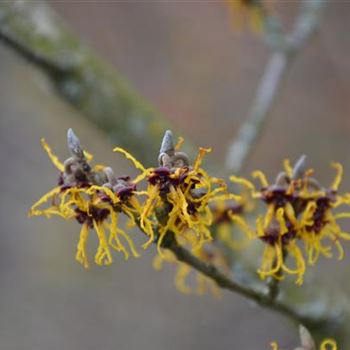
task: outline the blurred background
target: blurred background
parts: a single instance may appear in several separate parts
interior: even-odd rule
[[[130,164],[112,152],[113,145],[103,133],[57,95],[45,75],[0,42],[0,152],[2,169],[0,216],[1,224],[0,247],[0,349],[22,350],[139,349],[245,349],[254,350],[269,349],[269,342],[275,339],[286,349],[298,345],[296,327],[283,317],[258,307],[238,296],[224,292],[219,301],[211,296],[182,295],[173,286],[173,268],[153,271],[152,264],[153,251],[143,252],[142,257],[125,262],[121,256],[115,255],[115,263],[109,267],[92,267],[86,271],[73,259],[80,226],[57,219],[26,218],[28,207],[56,183],[57,173],[40,147],[39,140],[43,135],[62,160],[67,156],[65,137],[67,128],[72,127],[98,162],[110,164],[121,173],[131,173]],[[226,150],[236,131],[246,117],[269,55],[259,36],[245,27],[241,30],[234,29],[224,3],[218,2],[161,2],[49,1],[50,4],[76,34],[123,75],[133,87],[179,130],[184,132],[194,144],[213,147],[212,159],[224,165]],[[350,1],[330,1],[317,33],[291,66],[267,121],[263,134],[243,171],[245,176],[258,167],[272,177],[280,168],[283,158],[295,159],[301,154],[307,154],[321,181],[329,184],[333,177],[330,161],[341,161],[344,165],[343,191],[350,189],[350,40]],[[350,248],[345,242],[347,256],[343,262],[324,261],[310,272],[315,284],[340,287],[346,296],[350,293],[349,272]],[[299,1],[280,1],[278,8],[286,23],[290,23],[295,15]],[[223,165],[216,172],[223,172]]]

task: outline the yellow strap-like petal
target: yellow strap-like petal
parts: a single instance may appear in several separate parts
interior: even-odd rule
[[[123,252],[124,256],[124,257],[127,261],[129,254],[122,243],[119,239],[117,228],[118,222],[118,216],[116,212],[112,209],[110,211],[110,216],[111,220],[109,230],[110,234],[108,240],[109,245],[117,251],[119,251]]]
[[[334,219],[337,219],[335,220],[345,218],[350,218],[350,212],[341,212],[343,213],[339,213],[334,215]]]
[[[229,193],[230,194],[226,194],[218,195],[214,197],[209,199],[210,202],[217,201],[223,201],[222,204],[223,204],[223,208],[227,208],[226,207],[224,203],[225,200],[234,200],[238,202],[239,202],[243,199],[242,198],[241,196]]]
[[[191,293],[191,289],[186,285],[186,279],[189,274],[190,274],[191,270],[191,269],[188,265],[181,263],[180,263],[178,268],[176,272],[175,279],[175,283],[176,287],[181,293],[185,294],[189,294]]]
[[[274,203],[270,203],[268,206],[267,211],[264,218],[264,228],[266,229],[270,224],[272,220],[275,215],[275,205]]]
[[[117,227],[117,231],[119,235],[123,236],[124,238],[127,242],[129,246],[130,250],[132,253],[134,257],[140,257],[140,255],[137,251],[133,242],[126,232],[125,231]]]
[[[152,263],[153,268],[156,270],[160,270],[162,269],[164,260],[161,256],[157,255],[156,255],[153,260]]]
[[[85,150],[83,151],[84,155],[84,156],[88,162],[92,161],[93,157],[93,155],[87,151]]]
[[[148,185],[147,191],[149,196],[146,201],[143,208],[143,211],[140,217],[140,224],[142,229],[145,229],[145,220],[154,213],[153,212],[153,211],[159,199],[159,188],[158,186]]]
[[[255,233],[254,232],[249,226],[247,222],[241,217],[240,216],[229,213],[229,216],[234,223],[236,223],[239,228],[246,234],[249,239],[251,239],[255,237]]]
[[[344,249],[339,241],[340,240],[336,240],[334,243],[338,251],[338,260],[342,260],[343,259],[345,254],[344,253]]]
[[[288,228],[287,228],[285,219],[284,218],[284,210],[283,208],[279,208],[276,213],[276,220],[278,221],[279,225],[279,235],[282,236],[286,233],[288,232]]]
[[[299,248],[294,242],[290,242],[287,247],[287,250],[290,255],[294,257],[296,264],[295,270],[289,267],[283,262],[282,269],[286,272],[290,274],[297,274],[298,276],[297,281],[296,279],[296,284],[301,285],[303,282],[303,278],[305,271],[305,261],[303,256]]]
[[[96,232],[99,240],[99,244],[97,252],[95,256],[95,260],[96,264],[101,265],[108,265],[112,263],[112,256],[106,239],[104,230],[102,225],[94,220],[93,221],[93,225]]]
[[[255,192],[255,187],[253,183],[248,180],[241,177],[238,177],[233,175],[229,177],[230,181],[231,181],[238,184],[242,185],[247,188],[253,192]]]
[[[182,192],[181,189],[177,188],[173,193],[174,188],[172,186],[170,194],[171,192],[174,196],[175,192],[177,195],[177,199],[175,200],[179,201],[182,214],[187,223],[189,227],[192,227],[192,220],[190,215],[189,214],[187,209],[188,205],[188,204],[185,197]]]
[[[330,165],[336,170],[336,175],[334,180],[331,186],[331,189],[336,191],[338,188],[341,182],[343,173],[343,168],[341,164],[335,162]]]
[[[269,186],[268,181],[265,175],[262,171],[257,170],[252,173],[252,177],[255,178],[259,179],[262,185],[262,187],[267,187]]]
[[[50,147],[46,142],[44,138],[42,138],[41,141],[42,146],[48,155],[53,164],[62,172],[64,171],[64,166],[61,162],[56,155],[54,155]]]
[[[350,233],[344,232],[339,232],[339,237],[345,240],[350,240]]]
[[[197,171],[199,168],[205,155],[206,154],[212,151],[211,150],[210,148],[204,148],[200,147],[199,150],[199,152],[195,160],[193,168],[194,171]]]
[[[268,276],[272,276],[276,274],[280,269],[282,265],[282,256],[281,247],[277,244],[273,245],[275,246],[266,245],[264,251],[262,261],[262,265],[261,269],[258,269],[258,272],[261,278],[264,279]]]
[[[128,152],[122,148],[118,147],[117,147],[113,149],[113,152],[119,152],[123,154],[124,154],[125,157],[133,163],[135,167],[143,172],[143,173],[147,171],[146,170],[142,164],[138,161]]]
[[[293,206],[289,203],[288,202],[285,206],[285,213],[290,222],[295,226],[299,225],[298,224],[298,221],[297,221]]]
[[[175,146],[175,150],[177,151],[180,150],[180,149],[184,142],[184,138],[180,136],[179,135],[177,142]]]
[[[87,193],[88,193],[92,195],[96,194],[97,191],[99,191],[103,192],[112,200],[113,204],[116,204],[120,202],[120,200],[118,196],[109,188],[104,186],[100,186],[94,185],[92,187],[91,185],[87,191]]]
[[[313,202],[309,202],[304,210],[300,220],[300,227],[311,226],[313,223],[313,215],[317,207],[316,203],[312,201]]]
[[[289,178],[292,178],[293,170],[292,165],[291,167],[290,160],[288,159],[284,159],[283,164],[284,168],[286,173]]]
[[[89,266],[86,249],[87,242],[89,231],[87,224],[83,224],[80,232],[80,236],[79,241],[77,247],[76,257],[75,257],[78,262],[82,264],[85,268],[88,268]]]
[[[45,212],[42,210],[38,210],[37,208],[39,207],[55,196],[60,193],[60,187],[56,187],[41,197],[30,209],[28,213],[28,216],[36,216],[41,215]]]

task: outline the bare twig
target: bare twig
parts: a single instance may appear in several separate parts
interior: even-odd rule
[[[304,0],[300,13],[296,21],[295,28],[292,34],[288,37],[283,38],[278,26],[269,26],[271,21],[268,17],[266,23],[267,30],[266,39],[273,51],[267,65],[257,90],[256,95],[247,119],[243,124],[229,147],[226,160],[226,166],[230,172],[239,173],[246,161],[251,151],[254,147],[263,128],[264,124],[279,90],[280,86],[288,68],[296,55],[304,46],[314,32],[318,25],[321,12],[327,1],[325,0]]]

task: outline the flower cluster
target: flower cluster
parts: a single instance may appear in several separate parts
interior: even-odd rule
[[[81,149],[79,140],[70,128],[68,132],[68,147],[72,156],[62,163],[52,152],[43,138],[42,144],[49,157],[60,172],[57,186],[55,187],[36,202],[29,211],[29,216],[45,215],[47,217],[57,215],[67,219],[74,219],[81,225],[80,238],[77,246],[76,259],[86,267],[89,266],[86,247],[89,231],[94,230],[97,235],[99,243],[95,257],[96,265],[107,265],[112,263],[111,249],[124,253],[125,258],[129,258],[129,252],[124,243],[127,243],[133,256],[139,256],[132,241],[126,232],[118,226],[118,218],[121,211],[127,215],[131,223],[135,225],[135,217],[141,214],[142,208],[138,200],[139,194],[136,190],[135,184],[131,182],[129,177],[122,177],[116,178],[112,168],[101,165],[90,166],[92,156]],[[144,231],[153,239],[151,230],[147,229]]]
[[[306,168],[305,156],[302,156],[292,168],[288,160],[284,161],[284,171],[278,174],[274,183],[270,184],[264,174],[260,171],[254,172],[252,176],[259,179],[261,185],[258,190],[252,182],[245,179],[232,176],[231,181],[242,184],[250,189],[252,199],[262,201],[265,207],[265,213],[257,217],[255,227],[251,228],[247,222],[239,215],[231,215],[231,219],[239,225],[246,233],[249,238],[253,239],[257,238],[265,244],[261,266],[258,271],[259,275],[263,279],[269,276],[279,279],[283,278],[283,273],[297,275],[296,284],[302,284],[307,262],[311,265],[316,263],[320,255],[330,258],[333,254],[333,247],[338,250],[338,258],[343,259],[344,251],[341,243],[341,239],[350,240],[350,234],[343,232],[337,221],[350,216],[349,212],[336,213],[335,209],[342,205],[350,205],[349,195],[342,195],[337,192],[342,176],[342,166],[338,163],[332,164],[337,173],[333,182],[329,188],[322,187],[318,181],[313,177],[313,170]],[[286,264],[287,258],[295,260],[293,266]]]
[[[218,194],[227,191],[224,181],[210,176],[201,166],[203,158],[211,149],[200,148],[192,167],[186,153],[178,151],[183,141],[182,138],[175,147],[172,134],[168,130],[164,136],[158,159],[159,167],[146,169],[138,162],[129,157],[143,173],[135,180],[137,183],[146,178],[147,182],[147,197],[140,220],[141,229],[145,227],[145,221],[151,219],[158,235],[157,242],[158,249],[160,253],[163,240],[166,234],[170,231],[174,233],[177,239],[181,244],[190,246],[192,251],[199,249],[207,242],[211,241],[212,237],[209,228],[213,222],[212,214],[208,205]],[[122,149],[116,147],[115,151],[121,151],[126,154]]]
[[[139,256],[129,235],[118,225],[120,213],[126,214],[130,225],[138,225],[149,238],[143,247],[147,248],[152,242],[157,242],[158,250],[162,256],[162,246],[165,236],[170,232],[174,234],[178,243],[188,246],[194,253],[203,255],[203,244],[212,240],[209,228],[212,223],[212,214],[208,204],[219,194],[234,198],[237,196],[226,194],[226,184],[221,180],[210,176],[201,166],[204,155],[211,150],[200,148],[199,153],[192,166],[187,154],[178,150],[182,143],[182,138],[175,147],[171,131],[166,131],[160,151],[158,167],[147,169],[130,154],[118,146],[114,151],[125,155],[142,173],[132,181],[129,176],[116,177],[111,167],[100,165],[90,166],[92,156],[81,148],[79,140],[70,128],[67,137],[71,157],[61,163],[43,139],[41,143],[54,164],[60,172],[57,185],[34,204],[29,212],[30,216],[44,215],[48,217],[58,215],[66,219],[75,219],[81,226],[80,237],[77,248],[76,259],[86,267],[89,266],[86,247],[89,231],[94,229],[100,242],[95,257],[95,262],[99,265],[109,265],[112,261],[111,249],[121,252],[128,258],[130,249],[133,256]],[[147,183],[147,191],[139,191],[135,188],[145,179]],[[145,200],[140,200],[141,196],[146,196]]]
[[[343,232],[337,220],[350,217],[350,213],[334,211],[341,205],[350,205],[350,194],[342,195],[337,192],[342,176],[342,166],[337,163],[332,164],[338,173],[329,188],[322,187],[313,175],[313,170],[306,167],[304,155],[292,168],[288,161],[284,161],[284,169],[271,184],[261,171],[254,172],[253,177],[260,180],[259,188],[245,178],[231,176],[229,180],[243,188],[240,195],[228,192],[226,183],[221,179],[210,176],[202,167],[203,158],[211,149],[201,148],[193,163],[187,154],[181,151],[182,137],[175,146],[172,131],[166,131],[160,149],[157,167],[146,168],[124,149],[118,147],[113,150],[123,154],[141,172],[134,180],[127,176],[116,177],[111,167],[102,165],[91,166],[92,156],[81,148],[80,142],[70,128],[68,134],[68,147],[72,156],[61,163],[43,139],[42,145],[59,172],[58,184],[31,207],[29,215],[61,216],[66,219],[75,219],[81,226],[80,236],[77,248],[76,259],[88,268],[87,244],[89,232],[94,230],[99,242],[95,258],[96,265],[109,265],[112,261],[112,250],[122,252],[126,258],[139,255],[128,232],[119,226],[120,214],[126,215],[129,226],[138,226],[148,238],[142,248],[147,248],[153,243],[157,244],[159,258],[174,263],[174,257],[164,249],[172,238],[179,244],[190,249],[197,258],[209,263],[215,263],[225,270],[227,263],[218,248],[222,244],[231,249],[244,248],[253,240],[259,240],[264,246],[261,267],[257,270],[261,278],[271,277],[282,280],[284,273],[298,276],[295,283],[302,284],[307,264],[316,264],[320,255],[332,257],[334,249],[338,250],[338,258],[343,259],[344,251],[340,240],[350,240],[350,234]],[[185,280],[191,269],[181,263],[175,281],[180,290],[188,291]],[[259,202],[264,206],[263,213],[256,217],[254,228],[245,217],[245,213],[252,212]],[[241,230],[245,238],[237,241],[233,235],[232,226]],[[201,275],[203,282],[208,280]]]

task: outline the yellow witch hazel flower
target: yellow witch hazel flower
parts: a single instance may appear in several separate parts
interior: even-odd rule
[[[310,265],[315,262],[321,253],[328,258],[332,256],[332,247],[335,246],[339,251],[339,258],[343,257],[343,250],[339,239],[350,239],[350,235],[342,231],[336,221],[341,218],[350,217],[349,213],[334,214],[333,209],[343,204],[349,204],[349,197],[336,194],[341,179],[342,171],[341,165],[337,163],[332,165],[337,169],[337,175],[330,189],[323,189],[316,179],[312,177],[313,169],[306,169],[305,163],[306,157],[302,156],[292,168],[287,159],[284,163],[285,170],[279,174],[273,184],[269,184],[264,174],[260,171],[253,172],[253,177],[260,179],[262,188],[258,191],[253,184],[245,179],[232,176],[231,181],[243,184],[251,189],[252,197],[262,200],[267,207],[265,214],[258,216],[254,230],[240,217],[236,215],[231,216],[247,234],[250,238],[258,238],[265,243],[261,267],[257,270],[262,279],[271,276],[281,280],[283,273],[297,275],[296,284],[302,284],[306,267],[305,260],[298,241],[303,241]],[[289,266],[286,262],[287,258],[294,260],[294,266]],[[323,244],[326,239],[330,241],[326,247]]]
[[[301,345],[294,349],[295,350],[317,350],[317,348],[314,340],[310,333],[304,326],[300,325],[299,328],[299,333]],[[322,341],[320,345],[319,350],[337,350],[337,344],[335,340],[331,338],[327,338]],[[288,350],[280,348],[276,342],[273,342],[269,345],[271,345],[271,350]]]
[[[137,199],[136,185],[130,181],[129,177],[115,178],[112,168],[98,165],[92,168],[89,163],[92,157],[80,147],[80,141],[70,128],[67,133],[68,147],[72,155],[62,164],[42,138],[42,144],[49,157],[60,172],[58,184],[34,204],[29,211],[29,216],[46,215],[44,216],[58,215],[66,219],[74,219],[81,224],[80,238],[77,247],[76,260],[87,268],[89,265],[86,248],[89,231],[94,230],[97,235],[99,243],[95,258],[96,265],[107,265],[112,263],[111,248],[124,253],[125,258],[129,258],[129,253],[125,246],[126,242],[132,254],[137,258],[138,254],[131,239],[118,225],[119,212],[123,212],[128,216],[131,223],[135,223],[134,217],[141,214],[142,208]]]
[[[261,200],[268,206],[264,215],[259,215],[256,221],[256,227],[253,231],[249,226],[241,217],[234,215],[230,217],[251,239],[258,238],[265,244],[261,266],[258,270],[259,275],[263,280],[270,275],[278,279],[282,278],[281,272],[297,275],[297,283],[302,283],[303,275],[305,271],[305,263],[300,249],[297,244],[297,216],[293,206],[295,198],[293,196],[294,185],[293,175],[289,174],[289,178],[286,171],[279,174],[276,179],[275,183],[269,184],[264,174],[259,171],[253,172],[253,177],[260,179],[262,186],[261,190],[257,190],[251,182],[245,179],[231,176],[229,180],[243,185],[251,190],[251,194],[253,198]],[[295,261],[294,267],[289,267],[285,261],[287,255]]]
[[[322,187],[316,179],[311,176],[305,179],[301,193],[307,200],[307,205],[303,211],[300,224],[299,237],[303,240],[308,258],[308,262],[311,266],[316,263],[320,255],[331,258],[333,254],[332,251],[334,246],[338,251],[338,260],[344,259],[344,250],[341,243],[341,239],[346,240],[350,240],[350,234],[343,231],[337,221],[346,218],[350,218],[350,211],[344,212],[334,212],[337,208],[345,205],[350,207],[350,199],[349,194],[342,195],[337,192],[342,178],[343,170],[342,165],[338,163],[332,163],[332,167],[336,170],[337,173],[330,187],[326,188]],[[313,171],[309,170],[310,174]]]
[[[208,204],[219,192],[225,192],[226,188],[224,181],[210,176],[201,167],[202,160],[206,153],[210,152],[210,149],[200,148],[199,153],[192,166],[187,154],[178,150],[183,142],[182,138],[175,147],[171,130],[167,130],[163,138],[158,160],[160,167],[146,169],[127,152],[119,148],[114,150],[124,153],[143,173],[134,181],[138,182],[146,178],[148,183],[147,190],[148,197],[144,205],[140,221],[140,227],[145,228],[147,221],[152,220],[157,230],[157,241],[158,251],[162,254],[161,248],[164,238],[169,231],[173,233],[180,244],[189,245],[193,251],[200,248],[204,243],[213,240],[209,228],[212,223],[212,215]]]
[[[210,176],[201,166],[203,158],[211,149],[200,148],[199,152],[192,166],[186,153],[179,151],[184,140],[181,137],[176,145],[171,131],[167,130],[164,135],[160,149],[158,160],[159,166],[155,168],[146,168],[129,153],[120,147],[115,148],[114,151],[124,154],[141,173],[133,182],[138,183],[145,179],[147,180],[147,189],[143,193],[147,195],[139,222],[141,228],[147,230],[147,226],[157,234],[156,239],[159,254],[154,260],[154,267],[159,270],[165,260],[178,265],[175,281],[177,289],[184,293],[190,293],[194,290],[188,286],[186,281],[191,272],[191,268],[187,265],[178,261],[172,252],[161,248],[167,233],[172,233],[179,244],[189,246],[195,256],[204,261],[214,263],[222,267],[228,267],[224,257],[216,248],[205,243],[211,242],[213,238],[209,229],[213,221],[213,217],[209,203],[215,201],[240,200],[241,197],[227,193],[225,181]],[[196,293],[201,294],[210,289],[214,294],[218,294],[218,289],[215,283],[200,273],[196,275],[197,282]]]

